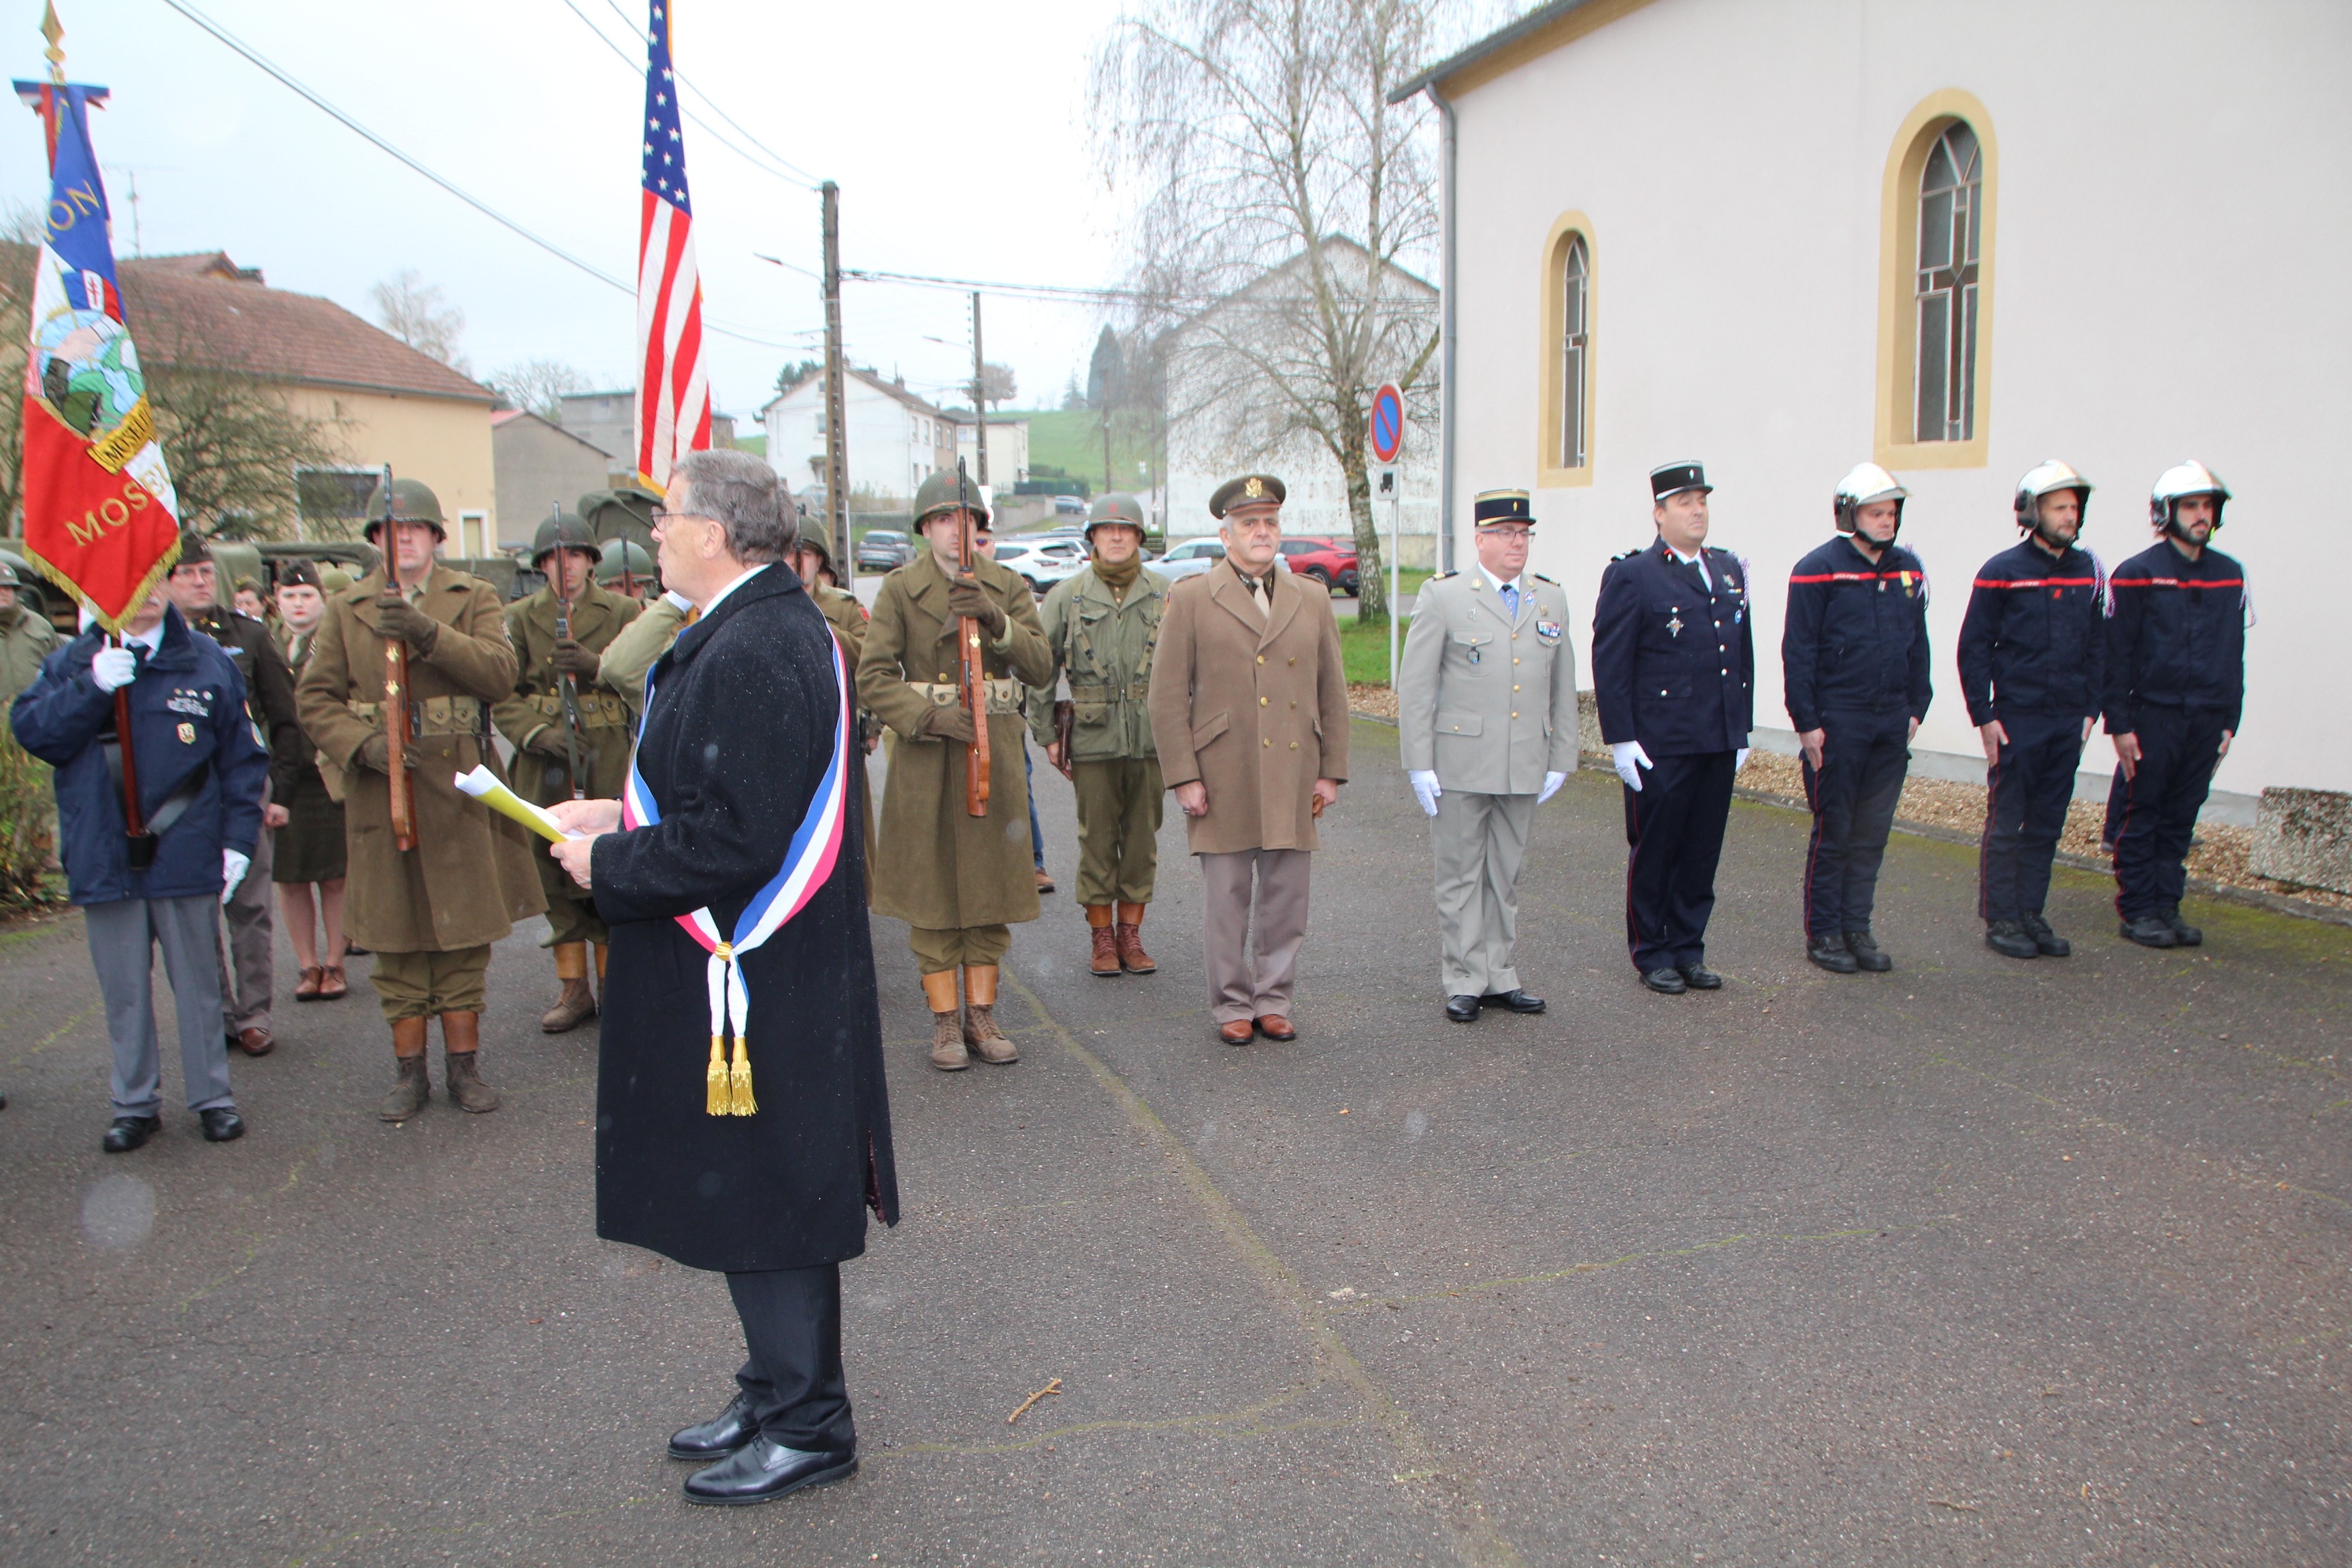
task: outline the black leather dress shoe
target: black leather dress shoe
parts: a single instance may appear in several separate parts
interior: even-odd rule
[[[236,1140],[245,1134],[246,1125],[238,1112],[232,1107],[216,1107],[198,1112],[204,1138],[208,1142],[224,1142]]]
[[[856,1452],[803,1451],[782,1447],[760,1435],[747,1446],[728,1458],[694,1473],[684,1484],[684,1497],[688,1503],[709,1506],[746,1506],[767,1502],[802,1489],[845,1479],[857,1471]]]
[[[1690,989],[1710,991],[1722,988],[1723,981],[1720,975],[1700,964],[1680,966],[1679,973]]]
[[[2000,954],[2021,960],[2032,960],[2039,956],[2040,949],[2021,922],[2014,921],[1994,921],[1988,923],[1985,938],[1986,945]]]
[[[1446,1017],[1451,1021],[1466,1024],[1475,1022],[1479,1014],[1481,1002],[1478,996],[1468,994],[1458,994],[1450,997],[1444,1009]]]
[[[1642,984],[1654,992],[1666,994],[1679,994],[1688,989],[1683,975],[1678,970],[1671,967],[1663,967],[1644,973],[1642,976]]]
[[[752,1414],[749,1396],[740,1390],[718,1417],[676,1431],[668,1440],[667,1454],[671,1458],[708,1464],[732,1455],[751,1444],[759,1435],[759,1425]]]
[[[1487,994],[1477,999],[1482,1006],[1501,1008],[1519,1014],[1538,1014],[1545,1011],[1547,1005],[1543,999],[1531,995],[1523,989],[1516,988],[1507,992]]]
[[[1858,963],[1841,933],[1816,936],[1811,940],[1807,952],[1808,960],[1817,966],[1834,973],[1850,974],[1857,973]]]
[[[110,1153],[128,1152],[140,1148],[160,1130],[160,1117],[117,1116],[101,1138],[101,1149]]]
[[[1876,943],[1871,932],[1864,931],[1845,932],[1846,944],[1859,969],[1869,973],[1884,973],[1891,971],[1894,966],[1893,960]]]

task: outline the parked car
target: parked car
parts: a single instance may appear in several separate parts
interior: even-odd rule
[[[869,530],[858,539],[856,554],[856,569],[860,572],[887,572],[908,563],[914,559],[914,548],[908,534],[903,531],[885,530]]]
[[[1055,514],[1059,516],[1069,516],[1083,517],[1087,513],[1088,502],[1085,498],[1068,495],[1056,495],[1054,499]]]
[[[1342,594],[1355,595],[1360,586],[1359,553],[1352,542],[1326,537],[1294,537],[1283,539],[1280,548],[1283,558],[1293,572],[1317,579],[1328,589],[1336,588]]]
[[[1051,586],[1078,573],[1087,563],[1087,556],[1066,541],[1027,539],[997,541],[992,551],[993,560],[1023,576],[1034,593],[1041,595]]]
[[[1151,569],[1173,582],[1203,574],[1226,555],[1223,544],[1215,536],[1203,536],[1182,541],[1172,547],[1162,556],[1151,563]],[[1278,554],[1276,560],[1286,570],[1290,569],[1288,558]]]

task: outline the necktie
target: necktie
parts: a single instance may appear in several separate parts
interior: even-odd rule
[[[1515,621],[1518,609],[1519,595],[1515,584],[1506,584],[1501,590],[1507,615]]]
[[[134,679],[137,673],[142,673],[150,653],[148,646],[142,641],[134,641],[130,644],[134,658]]]

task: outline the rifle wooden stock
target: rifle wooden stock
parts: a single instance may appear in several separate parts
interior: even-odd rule
[[[968,816],[986,816],[992,788],[984,668],[980,622],[971,617],[959,617],[960,681],[963,704],[973,723],[974,739],[967,747],[965,776]],[[961,514],[959,561],[962,581],[977,584],[973,567],[972,516],[968,509]]]
[[[384,706],[389,768],[389,807],[395,848],[402,852],[413,851],[417,846],[411,781],[408,774],[407,752],[410,742],[407,647],[404,640],[395,637],[385,640]]]

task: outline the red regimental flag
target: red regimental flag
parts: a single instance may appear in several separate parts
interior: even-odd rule
[[[178,555],[177,504],[115,279],[105,193],[88,134],[86,106],[92,89],[42,84],[36,103],[55,136],[51,195],[33,284],[23,425],[22,472],[26,553],[42,572],[81,600],[109,630],[121,630]]]

